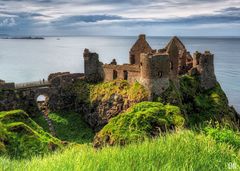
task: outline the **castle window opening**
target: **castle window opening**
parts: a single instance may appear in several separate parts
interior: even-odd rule
[[[113,70],[113,78],[114,80],[117,79],[118,75],[118,72],[115,70]]]
[[[128,80],[128,71],[124,71],[123,74],[124,72],[124,80]]]
[[[130,58],[130,62],[131,64],[135,64],[135,55],[131,55]]]
[[[171,60],[170,65],[170,69],[173,70],[173,62]]]
[[[207,64],[208,63],[207,59],[204,59],[204,63]]]
[[[163,72],[161,71],[158,72],[158,76],[160,79],[163,75]]]
[[[199,65],[199,60],[197,60],[197,65]]]

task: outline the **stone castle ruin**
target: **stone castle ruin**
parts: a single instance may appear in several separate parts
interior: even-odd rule
[[[48,103],[50,110],[59,110],[68,107],[70,108],[75,105],[68,91],[65,91],[66,87],[71,86],[76,80],[84,80],[93,83],[110,81],[118,79],[122,80],[126,80],[130,83],[138,82],[148,90],[149,94],[149,100],[152,100],[154,96],[161,95],[173,82],[178,88],[179,80],[179,76],[188,73],[191,75],[199,75],[202,89],[209,89],[215,86],[217,81],[214,72],[214,55],[207,51],[203,53],[195,52],[192,57],[183,44],[176,36],[172,38],[165,48],[159,49],[152,49],[146,39],[146,35],[139,35],[138,39],[129,52],[129,64],[118,65],[116,60],[114,58],[110,64],[104,64],[99,61],[99,54],[90,52],[88,49],[85,49],[83,54],[84,62],[84,73],[76,73],[62,72],[50,74],[47,80],[18,84],[10,83],[0,80],[0,111],[4,110],[8,110],[21,108],[27,111],[31,111],[36,109],[36,100],[39,95],[43,95],[49,99]]]
[[[109,64],[104,64],[99,61],[99,57],[97,53],[93,53],[86,49],[85,48],[84,53],[85,79],[91,82],[107,81],[111,81],[117,79],[126,80],[130,83],[138,82],[144,86],[149,92],[149,99],[151,100],[154,95],[159,95],[165,91],[169,86],[171,82],[178,84],[179,75],[182,75],[187,73],[194,74],[199,74],[201,81],[201,88],[208,89],[214,87],[216,83],[216,78],[214,72],[214,65],[213,61],[214,55],[207,51],[203,53],[195,52],[192,57],[189,51],[188,52],[183,43],[176,36],[172,38],[165,48],[161,49],[152,49],[148,42],[146,40],[146,35],[139,35],[138,39],[129,52],[129,64],[118,65],[115,59]]]

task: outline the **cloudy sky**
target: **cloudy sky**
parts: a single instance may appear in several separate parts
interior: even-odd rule
[[[0,34],[17,35],[54,35],[58,36],[63,35],[136,35],[140,33],[145,33],[149,35],[168,36],[176,35],[187,36],[240,36],[240,0],[0,0]]]

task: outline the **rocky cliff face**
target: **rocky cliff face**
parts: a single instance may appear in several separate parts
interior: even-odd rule
[[[131,85],[126,81],[117,80],[117,81],[95,84],[89,84],[85,82],[81,81],[75,84],[75,85],[71,91],[76,94],[76,105],[75,103],[76,108],[79,112],[84,113],[86,120],[96,131],[100,130],[103,126],[107,124],[110,119],[124,111],[133,105],[142,101],[146,101],[148,97],[147,91],[139,83],[135,83]]]
[[[95,131],[99,131],[102,127],[108,123],[110,119],[122,113],[135,104],[144,101],[148,101],[148,93],[143,86],[138,83],[130,84],[126,81],[117,80],[113,81],[96,84],[89,84],[81,80],[72,87],[70,92],[75,96],[75,107],[78,112],[83,113],[86,120]],[[166,104],[171,104],[177,106],[181,109],[181,113],[183,113],[186,120],[186,125],[188,126],[203,123],[210,120],[219,121],[217,122],[237,123],[238,115],[233,107],[229,106],[227,97],[221,87],[218,83],[212,88],[207,90],[201,87],[201,78],[197,76],[184,75],[179,78],[179,85],[177,86],[173,83],[171,83],[169,88],[162,94],[154,98],[153,101],[157,101]]]
[[[162,95],[154,100],[160,101],[166,104],[169,103],[178,106],[185,115],[186,120],[188,125],[197,124],[203,123],[203,122],[212,120],[215,121],[228,123],[233,124],[231,123],[236,123],[238,119],[238,115],[234,108],[230,106],[226,95],[222,89],[219,83],[216,82],[215,86],[209,89],[202,88],[201,83],[201,77],[196,75],[194,76],[184,75],[180,77],[180,85],[181,86],[177,87],[172,84],[167,91],[165,91]]]

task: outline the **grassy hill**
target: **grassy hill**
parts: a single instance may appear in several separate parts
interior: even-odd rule
[[[165,93],[155,99],[155,102],[140,102],[145,99],[146,91],[137,83],[132,86],[123,81],[117,81],[92,85],[80,82],[72,88],[76,92],[77,102],[83,105],[90,105],[93,109],[99,104],[105,107],[112,104],[107,102],[112,99],[113,95],[117,93],[123,97],[123,105],[131,103],[130,108],[116,116],[113,116],[101,130],[95,134],[85,121],[82,114],[66,111],[51,113],[49,115],[57,134],[57,138],[53,137],[49,134],[48,125],[41,115],[31,118],[23,111],[19,110],[4,112],[0,112],[0,170],[21,170],[47,171],[58,170],[88,170],[92,171],[97,170],[167,170],[227,170],[231,169],[240,170],[240,133],[238,129],[234,109],[228,106],[228,101],[226,96],[219,85],[209,90],[202,90],[197,79],[189,76],[181,77],[179,87],[171,85]],[[63,147],[63,141],[67,141],[68,145]],[[97,149],[92,147],[100,147]]]
[[[74,112],[50,112],[48,116],[51,120],[53,125],[56,132],[56,136],[63,141],[67,141],[73,143],[80,143],[78,144],[86,143],[90,143],[93,141],[94,133],[93,131],[87,124],[84,120],[82,115],[79,114]],[[48,133],[49,129],[47,123],[41,115],[37,115],[39,116],[33,118],[33,120],[37,123]]]
[[[14,158],[21,158],[30,157],[36,155],[42,155],[47,152],[53,151],[62,145],[60,140],[51,136],[50,134],[46,132],[23,111],[21,110],[13,110],[15,111],[4,112],[0,112],[0,153],[7,155]]]
[[[219,143],[209,136],[202,133],[196,133],[192,131],[183,130],[181,131],[170,134],[151,140],[147,140],[142,143],[136,143],[128,145],[124,147],[114,146],[116,147],[105,147],[100,150],[96,150],[88,145],[79,145],[69,148],[63,152],[59,152],[45,156],[44,158],[40,157],[35,157],[31,160],[15,160],[13,161],[7,158],[1,157],[0,160],[0,165],[3,170],[19,171],[30,170],[38,171],[53,170],[63,171],[82,170],[88,170],[92,171],[99,170],[114,170],[118,171],[127,170],[138,170],[142,171],[151,170],[167,170],[171,171],[178,170],[229,170],[228,166],[237,166],[240,170],[240,155],[237,148],[235,148],[225,143]]]

